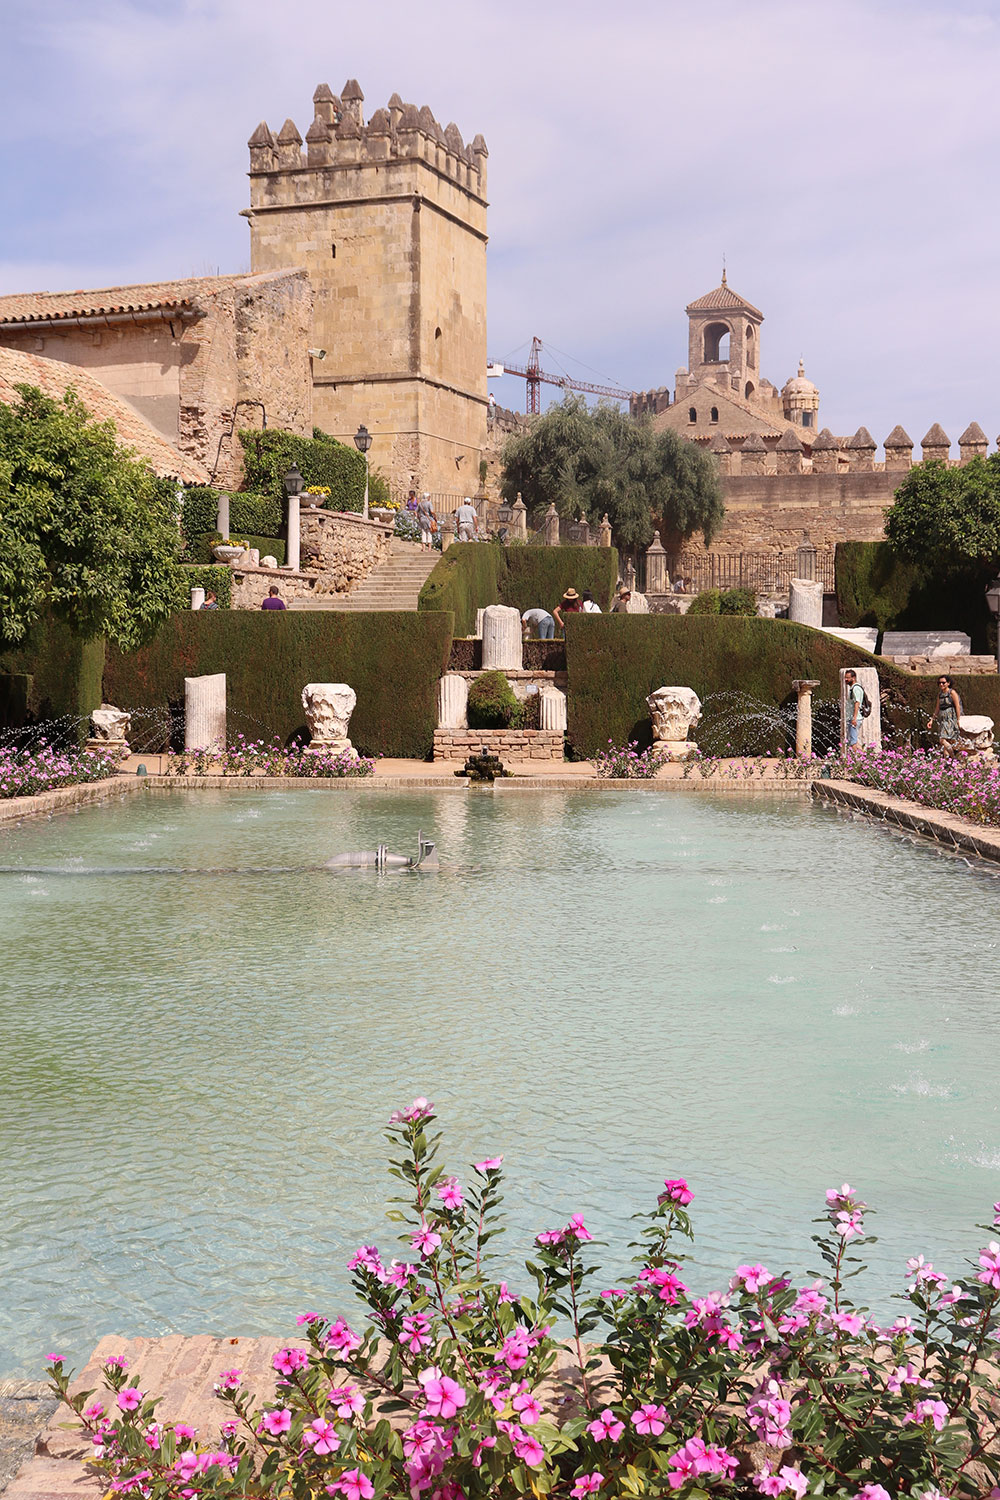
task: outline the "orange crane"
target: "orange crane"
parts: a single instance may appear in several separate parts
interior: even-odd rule
[[[635,393],[614,387],[595,384],[577,380],[565,375],[556,376],[540,370],[539,357],[543,341],[534,335],[526,368],[506,363],[490,362],[496,373],[516,375],[526,379],[526,413],[537,415],[540,411],[540,384],[544,382],[570,389],[606,396],[619,401],[629,401]]]

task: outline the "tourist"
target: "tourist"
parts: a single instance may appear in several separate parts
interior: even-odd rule
[[[612,613],[630,613],[629,607],[631,599],[631,592],[626,586],[622,586],[619,590],[618,595],[612,607]]]
[[[478,538],[477,514],[470,498],[466,496],[456,511],[457,540],[461,542],[467,542]]]
[[[417,497],[415,490],[411,489],[408,493],[404,508],[411,513],[416,513],[418,504]]]
[[[594,600],[591,591],[585,590],[582,594],[582,612],[587,613],[602,613],[601,608]]]
[[[431,502],[430,493],[423,493],[417,506],[417,518],[420,530],[420,542],[423,550],[430,550],[433,543],[433,535],[437,528],[437,519]]]
[[[285,610],[287,607],[284,601],[279,597],[279,590],[277,585],[271,585],[269,589],[268,597],[263,600],[260,608],[263,610]]]
[[[571,587],[565,591],[560,602],[553,611],[554,617],[560,629],[565,632],[564,614],[569,613],[582,612],[583,601],[575,589]]]
[[[204,600],[200,607],[201,610],[219,610],[219,605],[217,599],[217,594],[213,591],[208,591]]]
[[[846,748],[856,747],[858,743],[864,697],[864,692],[857,680],[856,673],[850,669],[845,672],[845,684],[847,689],[846,710]]]
[[[540,608],[535,608],[525,611],[521,616],[524,635],[526,639],[533,628],[539,639],[546,640],[553,639],[555,631],[555,621],[552,614]]]
[[[938,680],[938,702],[935,711],[928,720],[927,725],[928,730],[932,729],[936,718],[938,722],[938,732],[940,744],[950,750],[957,749],[960,737],[959,730],[959,719],[963,711],[959,695],[954,687],[952,676],[942,675]]]

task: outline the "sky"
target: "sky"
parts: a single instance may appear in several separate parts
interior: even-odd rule
[[[997,162],[1000,158],[1000,0],[793,0],[619,0],[421,0],[283,0],[1,0],[0,292],[93,287],[248,269],[246,140],[262,117],[276,130],[289,115],[306,134],[316,84],[360,80],[368,116],[395,91],[489,143],[489,354],[523,364],[533,334],[544,340],[543,368],[629,389],[670,386],[687,357],[685,304],[718,285],[724,256],[730,285],[763,311],[761,372],[780,387],[801,358],[821,394],[820,423],[843,435],[865,424],[879,443],[897,422],[917,441],[935,420],[955,439],[974,418],[993,440],[1000,431]],[[510,377],[492,386],[502,404],[524,407],[524,382]]]

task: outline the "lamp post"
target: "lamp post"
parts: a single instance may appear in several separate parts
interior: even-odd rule
[[[287,499],[287,550],[286,565],[290,570],[298,572],[300,567],[300,496],[304,486],[304,480],[296,464],[292,463],[284,478],[283,485]]]
[[[1000,673],[1000,574],[989,585],[985,592],[986,601],[992,615],[997,623],[998,633],[997,653],[998,659],[998,673]]]
[[[365,485],[363,511],[363,517],[368,520],[369,512],[369,470],[368,453],[371,447],[373,439],[365,424],[361,424],[354,438],[356,448],[364,455],[365,463]]]

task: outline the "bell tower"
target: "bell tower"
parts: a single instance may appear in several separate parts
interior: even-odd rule
[[[689,350],[688,375],[691,383],[712,382],[743,400],[753,400],[760,383],[760,329],[764,314],[729,287],[724,269],[721,284],[714,290],[698,298],[686,307],[689,323]]]

